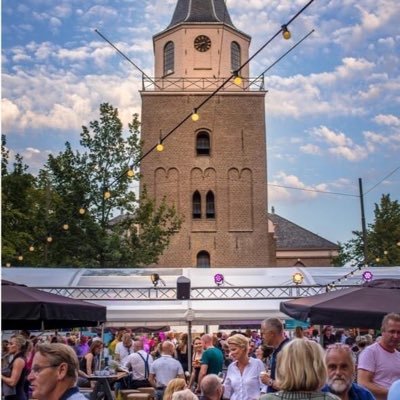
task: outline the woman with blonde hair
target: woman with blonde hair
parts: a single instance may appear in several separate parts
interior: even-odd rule
[[[280,390],[274,393],[269,393],[265,395],[261,396],[260,400],[295,400],[340,400],[338,397],[330,393],[323,393],[320,391],[327,379],[327,370],[324,359],[324,352],[321,346],[313,341],[301,339],[292,339],[282,350],[278,357],[277,368],[277,380],[276,385]]]
[[[181,378],[173,378],[168,384],[164,392],[163,399],[164,400],[171,400],[172,398],[173,393],[186,389],[187,387],[185,379]]]
[[[1,375],[3,387],[2,389],[3,395],[5,400],[28,400],[28,395],[26,392],[25,383],[28,374],[26,356],[29,345],[29,341],[22,335],[18,335],[11,337],[8,348],[8,353],[12,358],[6,370],[2,370],[2,375]]]
[[[266,370],[263,363],[260,359],[249,357],[248,353],[249,345],[249,338],[241,334],[236,334],[227,338],[227,343],[229,350],[229,354],[233,361],[228,368],[224,384],[224,390],[223,399],[239,400],[258,400],[260,396],[260,393],[265,393],[267,388],[260,380],[260,374]]]

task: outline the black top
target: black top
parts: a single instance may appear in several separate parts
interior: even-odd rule
[[[282,349],[290,340],[289,338],[285,338],[276,349],[275,348],[271,356],[270,364],[271,368],[271,373],[270,375],[272,380],[276,380],[276,375],[277,357],[279,353]],[[268,386],[267,392],[269,393],[276,392],[277,390],[270,386]]]

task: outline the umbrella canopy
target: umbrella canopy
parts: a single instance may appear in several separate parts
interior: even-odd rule
[[[106,307],[79,300],[53,294],[23,285],[16,284],[8,281],[2,280],[2,330],[27,329],[47,329],[68,328],[86,326],[95,326],[100,322],[106,321]]]
[[[383,317],[390,312],[400,313],[400,279],[378,279],[358,287],[332,291],[322,294],[306,297],[280,303],[280,310],[291,317],[303,321],[308,321],[312,324],[327,324],[342,327],[380,328]]]

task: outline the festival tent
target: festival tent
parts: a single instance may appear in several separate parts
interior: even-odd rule
[[[283,302],[280,305],[280,310],[289,316],[298,320],[304,321],[308,321],[312,324],[327,324],[342,327],[380,328],[384,315],[391,312],[400,313],[400,279],[377,279],[357,287],[331,291],[326,293],[316,295]]]
[[[40,290],[11,282],[6,280],[2,280],[1,294],[2,302],[2,330],[30,329],[49,329],[68,328],[88,326],[94,326],[106,320],[106,307],[94,304],[84,301],[65,297],[53,294]]]

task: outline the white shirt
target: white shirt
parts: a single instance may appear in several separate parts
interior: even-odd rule
[[[145,374],[145,361],[142,359],[146,360],[148,356],[149,372],[151,366],[153,362],[153,356],[149,355],[143,350],[139,350],[138,352],[132,353],[126,357],[123,366],[127,367],[131,366],[132,370],[131,376],[133,380],[142,380],[146,379]],[[139,352],[143,358],[140,357]]]
[[[168,386],[169,381],[179,376],[184,374],[184,372],[181,363],[177,360],[173,358],[169,355],[162,355],[161,357],[155,360],[152,364],[150,368],[150,373],[155,375],[155,378],[157,382],[157,387],[162,386]]]
[[[260,372],[265,372],[265,368],[263,362],[259,359],[253,358],[249,358],[249,362],[243,370],[243,374],[241,374],[236,361],[230,364],[228,368],[224,384],[224,391],[223,398],[233,400],[259,400],[261,391],[265,393],[267,390],[267,386],[262,384],[260,377]]]
[[[127,357],[128,357],[129,354],[134,353],[134,351],[133,342],[130,348],[124,347],[126,346],[122,343],[124,342],[118,342],[115,349],[115,353],[116,355],[118,354],[119,355],[119,359],[121,364],[124,365]]]

